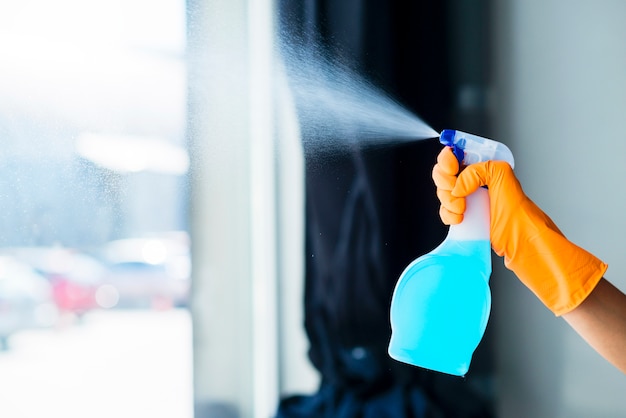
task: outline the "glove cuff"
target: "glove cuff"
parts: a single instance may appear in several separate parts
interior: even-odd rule
[[[523,251],[518,251],[515,257],[508,257],[505,253],[505,265],[516,274],[521,281],[557,316],[570,312],[580,305],[594,289],[607,270],[608,265],[587,251],[570,242],[560,233],[552,230],[548,230],[526,243]]]

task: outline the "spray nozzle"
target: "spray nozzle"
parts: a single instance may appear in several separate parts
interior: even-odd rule
[[[447,146],[452,147],[453,152],[460,164],[463,162],[464,158],[463,146],[458,145],[454,142],[455,136],[457,131],[449,129],[446,129],[441,132],[440,137],[440,143]]]
[[[506,161],[513,169],[514,165],[514,159],[512,154],[507,146],[496,141],[457,130],[446,129],[441,132],[439,139],[442,144],[453,148],[453,152],[460,164],[468,165],[489,160],[495,160]]]

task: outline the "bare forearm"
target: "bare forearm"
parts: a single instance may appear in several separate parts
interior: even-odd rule
[[[577,308],[563,316],[573,329],[577,331],[598,353],[624,373],[626,373],[626,295],[606,280],[602,279],[593,291]]]

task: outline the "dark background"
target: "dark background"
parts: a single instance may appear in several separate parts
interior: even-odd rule
[[[321,158],[305,136],[316,133],[304,131],[306,175],[306,243],[305,326],[310,342],[310,359],[322,375],[319,393],[285,398],[278,413],[285,417],[402,417],[427,416],[480,417],[493,415],[493,367],[490,328],[476,352],[468,375],[464,378],[449,376],[401,364],[389,358],[386,352],[390,334],[389,305],[395,282],[404,268],[415,258],[430,251],[444,239],[447,229],[438,218],[438,203],[430,174],[441,147],[437,140],[402,142],[382,147],[352,145]],[[486,108],[486,93],[489,81],[488,6],[486,1],[449,1],[317,0],[279,0],[280,27],[282,35],[301,40],[300,48],[322,48],[331,59],[346,62],[421,118],[438,132],[445,128],[459,129],[488,136],[489,120]]]

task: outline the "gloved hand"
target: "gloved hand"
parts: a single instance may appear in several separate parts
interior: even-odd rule
[[[492,248],[499,256],[503,256],[505,264],[555,315],[559,316],[576,308],[591,292],[604,274],[608,266],[593,255],[569,241],[546,214],[527,197],[509,164],[501,161],[490,161],[468,165],[459,173],[459,163],[448,146],[440,152],[432,174],[437,190],[437,195],[441,203],[440,216],[445,224],[456,224],[462,221],[465,208],[465,198],[482,186],[488,186],[490,201],[490,236]]]

